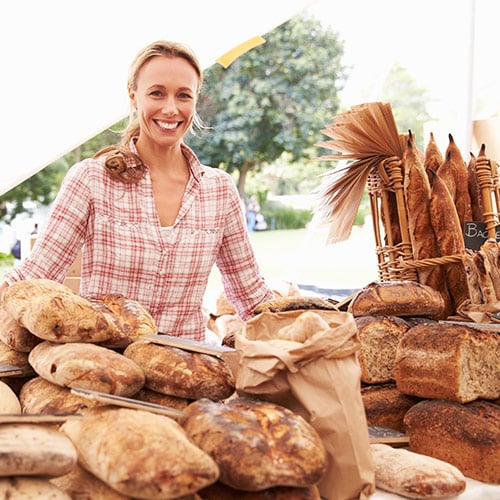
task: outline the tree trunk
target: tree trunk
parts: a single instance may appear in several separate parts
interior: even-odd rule
[[[239,174],[237,184],[237,188],[241,198],[244,199],[246,198],[245,193],[245,186],[246,178],[247,174],[251,167],[250,163],[245,162],[242,165],[238,170]]]

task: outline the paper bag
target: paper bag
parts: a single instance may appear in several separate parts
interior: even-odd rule
[[[368,499],[375,490],[374,470],[370,453],[368,428],[360,388],[361,371],[356,354],[360,347],[354,316],[346,312],[315,310],[328,324],[330,328],[316,333],[303,343],[274,341],[279,329],[292,323],[304,310],[275,313],[263,312],[247,322],[242,334],[236,336],[236,347],[241,356],[238,374],[236,380],[236,389],[240,394],[245,393],[283,405],[303,416],[318,432],[328,453],[329,463],[326,475],[318,486],[323,497],[329,500]]]

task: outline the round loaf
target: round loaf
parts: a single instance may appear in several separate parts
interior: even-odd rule
[[[408,280],[394,281],[372,282],[358,292],[350,303],[348,309],[355,317],[369,315],[419,316],[438,317],[443,314],[445,306],[443,298],[440,293],[428,286]]]
[[[143,370],[130,359],[110,349],[92,344],[86,343],[76,343],[60,344],[44,341],[33,349],[29,355],[29,362],[37,374],[52,383],[65,387],[85,389],[123,396],[132,396],[144,386],[145,378]]]
[[[136,341],[125,348],[124,355],[132,360],[143,369],[146,377],[145,386],[150,389],[161,393],[191,400],[205,398],[217,401],[227,398],[234,393],[235,385],[234,376],[224,360],[215,356],[193,352],[173,347],[160,345],[142,341]]]
[[[238,398],[233,398],[222,404],[203,399],[190,404],[185,410],[184,429],[191,440],[214,459],[220,470],[219,481],[233,488],[248,491],[257,491],[278,486],[306,487],[317,484],[325,474],[327,465],[327,455],[321,439],[313,427],[300,416],[288,409],[269,402]]]

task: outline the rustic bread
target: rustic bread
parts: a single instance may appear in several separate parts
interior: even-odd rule
[[[133,399],[144,402],[156,404],[172,408],[183,411],[193,400],[186,399],[160,393],[147,388],[148,387],[142,387],[137,393],[133,395]],[[175,420],[179,420],[179,419],[172,417]]]
[[[358,357],[361,369],[361,382],[371,384],[389,382],[394,381],[394,365],[397,346],[400,340],[410,327],[404,319],[396,316],[363,316],[354,318],[358,329],[358,334],[361,345]]]
[[[336,310],[336,306],[328,300],[317,297],[295,296],[289,296],[285,297],[278,297],[265,302],[256,307],[254,311],[255,315],[264,312],[282,312],[295,310],[310,309],[332,310]]]
[[[360,290],[349,304],[348,309],[355,317],[369,315],[408,316],[419,316],[440,317],[444,311],[445,304],[442,295],[431,287],[409,280],[393,281],[372,282]]]
[[[442,400],[426,400],[418,403],[409,409],[404,420],[411,450],[426,455],[445,461],[457,467],[466,476],[488,483],[500,484],[500,406],[481,400],[465,404]]]
[[[4,382],[0,380],[0,414],[12,414],[21,413],[21,405],[18,397],[12,389]]]
[[[144,371],[146,377],[145,386],[150,389],[161,393],[182,398],[191,399],[208,398],[214,400],[219,400],[227,398],[234,392],[235,382],[233,374],[224,360],[215,356],[193,352],[173,347],[160,345],[144,341],[136,341],[128,346],[123,354],[139,365]]]
[[[394,383],[386,383],[382,384],[366,385],[361,387],[361,394],[367,420],[368,426],[376,426],[385,427],[397,430],[401,432],[405,432],[404,423],[404,416],[410,407],[421,400],[415,397],[404,394],[399,391]]]
[[[302,313],[291,323],[279,329],[276,333],[276,338],[279,339],[303,343],[312,337],[316,332],[323,332],[330,329],[330,324],[318,314],[311,310],[307,310]]]
[[[39,376],[24,383],[20,391],[19,400],[24,414],[37,414],[56,415],[73,414],[80,413],[88,408],[99,406],[105,404],[72,393],[70,389],[50,382]]]
[[[493,399],[500,397],[500,334],[493,331],[480,331],[467,326],[449,323],[436,323],[425,325],[418,325],[408,330],[401,340],[396,351],[395,370],[395,378],[398,389],[404,393],[422,398],[443,399],[464,403],[480,398]]]
[[[72,440],[78,452],[79,463],[86,469],[119,493],[136,498],[175,498],[193,493],[215,482],[219,475],[218,467],[212,459],[189,440],[180,425],[170,418],[144,411],[121,408],[94,408],[86,411],[81,419],[66,421],[60,428]]]
[[[201,499],[206,500],[298,500],[321,500],[320,494],[317,486],[303,487],[291,487],[279,486],[259,491],[252,491],[252,492],[234,489],[220,482],[218,482],[198,492]]]
[[[35,424],[17,423],[15,424],[1,424],[0,429],[0,476],[33,476],[37,475],[56,476],[66,474],[75,466],[77,459],[77,453],[71,441],[67,437],[52,427]]]
[[[44,279],[30,279],[16,282],[8,286],[3,293],[3,306],[8,313],[25,328],[35,335],[45,340],[56,342],[101,342],[109,339],[116,328],[110,318],[97,310],[90,301],[76,294],[68,287],[55,281]]]
[[[121,294],[108,294],[97,297],[87,297],[90,302],[104,315],[108,316],[110,320],[116,327],[109,339],[98,343],[103,346],[114,348],[124,348],[134,341],[145,335],[155,335],[157,331],[156,325],[154,320],[150,313],[138,302],[128,298]]]
[[[0,364],[7,365],[12,365],[21,370],[20,376],[30,376],[34,373],[32,368],[29,362],[29,352],[24,352],[18,351],[13,349],[7,345],[2,341],[0,341]]]
[[[34,477],[28,477],[14,476],[12,477],[0,477],[0,498],[12,500],[33,500],[37,499],[64,500],[72,500],[71,496],[53,484],[48,478]]]
[[[465,477],[459,469],[444,461],[407,450],[403,448],[393,448],[385,444],[371,444],[370,447],[375,470],[375,480],[377,488],[392,492],[408,498],[424,499],[429,498],[439,499],[457,496],[464,492],[466,487]]]
[[[214,459],[220,470],[219,481],[233,488],[248,491],[256,491],[278,486],[306,487],[314,485],[321,480],[326,471],[327,463],[327,455],[321,439],[313,427],[300,416],[285,408],[272,403],[247,399],[233,398],[223,403],[216,403],[204,398],[190,404],[185,410],[184,429],[191,440]]]
[[[101,346],[87,343],[74,343],[60,344],[44,341],[33,349],[29,355],[29,362],[38,375],[48,381],[63,387],[71,387],[92,390],[122,396],[131,396],[144,386],[145,380],[145,375],[141,367],[130,359],[117,352]]]
[[[28,352],[36,345],[43,340],[35,336],[28,330],[19,324],[19,322],[12,318],[3,307],[0,307],[0,340],[12,349],[16,351],[24,352]]]

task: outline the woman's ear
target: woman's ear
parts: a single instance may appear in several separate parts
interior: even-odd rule
[[[130,102],[131,107],[132,107],[135,111],[137,107],[136,102],[135,94],[133,90],[129,88],[128,91]]]

